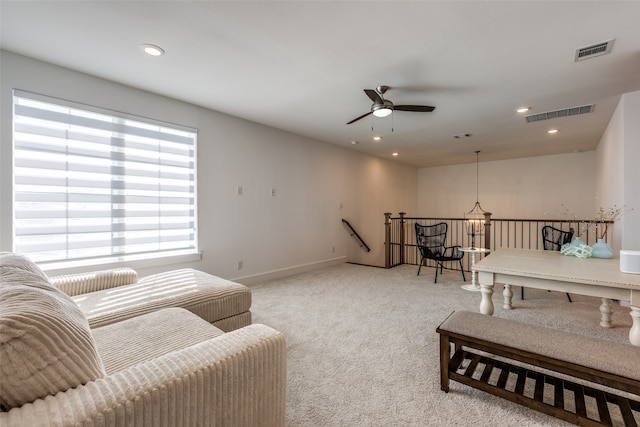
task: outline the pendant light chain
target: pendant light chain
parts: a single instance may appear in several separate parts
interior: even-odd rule
[[[478,149],[476,152],[475,150],[476,156],[476,201],[472,210],[467,213],[468,214],[476,214],[478,215],[487,213],[482,208],[479,201],[479,155],[480,151]]]
[[[476,197],[476,202],[479,202],[479,152],[481,152],[477,150],[476,153]]]

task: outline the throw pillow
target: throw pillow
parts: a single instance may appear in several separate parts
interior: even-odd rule
[[[42,271],[27,258],[14,254],[0,254],[0,299],[2,306],[0,313],[0,405],[4,411],[75,387],[105,376],[104,367],[99,357],[85,316],[71,298],[51,285]]]
[[[2,278],[10,280],[26,280],[31,277],[37,278],[39,283],[43,284],[48,283],[48,278],[44,272],[33,262],[27,257],[22,255],[9,252],[0,252],[0,265],[2,268]]]

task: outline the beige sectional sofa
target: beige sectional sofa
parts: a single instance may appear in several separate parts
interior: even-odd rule
[[[114,300],[109,299],[109,291],[121,291],[139,282],[128,283],[132,272],[127,270],[95,274],[91,281],[64,280],[68,289],[97,286],[95,292],[106,292],[90,307],[82,297],[93,293],[78,293],[72,298],[53,285],[37,266],[24,257],[4,252],[0,257],[0,406],[0,427],[33,426],[285,426],[286,354],[285,338],[280,333],[265,325],[255,324],[225,332],[189,310],[200,305],[184,295],[185,307],[166,307],[158,302],[163,297],[151,298],[145,307],[121,303],[122,293]],[[213,323],[230,318],[229,311],[206,309],[207,316],[223,317]],[[188,271],[184,284],[192,287],[200,272]],[[121,305],[139,309],[135,315],[125,309],[121,320],[115,313]],[[94,316],[95,322],[104,326],[90,327],[89,316]],[[105,287],[98,284],[99,280],[120,286]],[[104,309],[102,304],[113,304],[112,308]],[[241,305],[229,304],[242,311]],[[159,286],[153,291],[160,295]]]
[[[85,314],[92,328],[101,326],[168,307],[183,307],[225,331],[230,331],[251,324],[251,291],[243,285],[194,269],[178,269],[152,275],[139,279],[135,271],[129,268],[114,269],[50,277],[50,282],[71,297]]]

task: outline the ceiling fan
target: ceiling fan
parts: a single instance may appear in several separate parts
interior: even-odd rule
[[[390,100],[384,99],[384,95],[389,88],[388,86],[382,85],[373,90],[374,89],[364,89],[365,94],[374,102],[371,107],[371,111],[364,114],[348,122],[347,125],[355,122],[371,114],[377,117],[385,117],[391,114],[395,110],[402,111],[425,112],[431,112],[436,108],[432,106],[412,105],[394,105]]]

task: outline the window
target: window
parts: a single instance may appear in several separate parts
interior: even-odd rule
[[[196,190],[196,130],[25,92],[14,90],[13,136],[14,140],[13,243],[14,251],[29,256],[33,261],[44,264],[53,263],[62,266],[86,265],[197,253]]]

